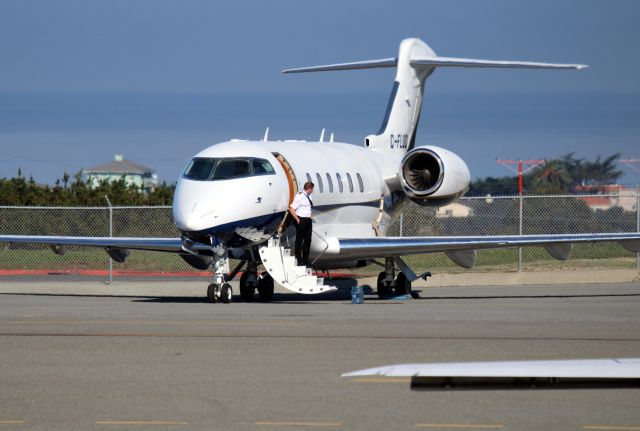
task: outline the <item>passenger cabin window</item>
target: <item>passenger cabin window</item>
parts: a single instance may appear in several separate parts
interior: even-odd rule
[[[329,193],[333,193],[333,186],[332,179],[329,173],[326,173],[326,177],[328,185],[329,191]]]
[[[312,182],[312,181],[311,177],[309,173],[306,173],[306,176],[307,182]],[[303,188],[302,186],[301,188]]]
[[[336,173],[336,177],[338,185],[339,191],[341,193],[343,193],[343,186],[340,174],[338,173]]]
[[[349,187],[349,190],[352,194],[354,191],[353,182],[350,174],[348,173],[346,173]]]
[[[358,181],[359,187],[360,192],[363,193],[364,191],[364,187],[363,180],[360,174],[358,172],[356,175]]]
[[[275,171],[272,166],[268,161],[263,159],[243,158],[224,158],[220,159],[208,158],[194,158],[188,164],[184,172],[183,177],[188,179],[202,181],[236,179],[256,175],[275,175]]]
[[[319,173],[316,173],[316,177],[318,185],[319,191],[321,193],[323,193],[323,185],[322,178]]]

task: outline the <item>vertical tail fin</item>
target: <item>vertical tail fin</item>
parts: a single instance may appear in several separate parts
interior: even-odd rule
[[[395,80],[383,122],[377,134],[368,135],[365,139],[365,146],[373,150],[390,154],[402,155],[413,147],[421,110],[424,87],[426,79],[434,70],[434,66],[416,68],[411,66],[411,60],[417,58],[437,58],[435,54],[428,45],[419,39],[412,38],[403,40],[400,46],[397,61],[397,70]]]
[[[425,82],[437,67],[487,67],[510,68],[561,69],[583,69],[588,66],[577,64],[560,64],[531,62],[486,60],[444,57],[438,57],[432,49],[420,39],[411,38],[401,41],[398,57],[356,62],[316,66],[284,70],[283,73],[291,73],[397,67],[397,71],[394,84],[382,125],[377,134],[368,135],[365,139],[365,146],[375,151],[402,157],[404,153],[414,147],[417,128],[419,121]]]

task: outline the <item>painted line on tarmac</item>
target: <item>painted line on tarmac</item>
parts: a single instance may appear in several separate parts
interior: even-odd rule
[[[397,378],[389,377],[364,377],[362,378],[355,378],[351,380],[351,382],[360,383],[396,383],[394,384],[400,383],[407,384],[411,382],[411,378],[407,377],[395,377]]]
[[[17,425],[26,424],[27,421],[25,420],[0,420],[0,425]]]
[[[443,423],[439,424],[435,423],[415,423],[416,428],[442,429],[499,429],[505,426],[501,424],[472,424],[450,423]]]
[[[316,422],[294,421],[258,421],[254,423],[257,426],[265,426],[288,427],[311,427],[322,428],[341,427],[343,423],[337,422]]]
[[[84,332],[2,332],[0,337],[144,337],[175,338],[196,338],[223,339],[227,338],[250,339],[256,338],[281,339],[303,339],[350,340],[354,339],[365,340],[407,340],[411,341],[422,340],[465,341],[572,341],[595,342],[640,342],[640,338],[601,338],[545,337],[459,337],[429,336],[394,336],[384,335],[376,336],[344,335],[304,335],[244,334],[205,334],[189,333],[185,334],[179,333],[110,333],[100,332],[96,333]],[[295,325],[300,324],[295,321]]]
[[[118,426],[141,425],[154,425],[158,426],[162,425],[171,426],[184,425],[188,425],[190,422],[182,421],[160,420],[103,420],[94,422],[98,425],[114,425]]]
[[[200,321],[196,320],[186,321],[146,321],[94,320],[71,320],[67,319],[63,320],[27,320],[13,319],[11,320],[1,320],[0,322],[8,324],[51,325],[110,325],[181,325],[189,326],[212,325],[299,325],[301,324],[310,325],[312,322],[304,321],[280,320],[206,320]]]
[[[587,430],[608,430],[612,431],[616,430],[621,431],[627,430],[625,431],[631,431],[635,430],[636,431],[640,430],[640,426],[625,426],[603,425],[586,425],[581,428]]]

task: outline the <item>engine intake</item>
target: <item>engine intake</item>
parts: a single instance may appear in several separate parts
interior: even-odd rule
[[[421,146],[409,151],[403,158],[400,164],[399,175],[404,193],[413,201],[423,206],[442,206],[453,201],[465,193],[470,183],[470,174],[467,166],[461,158],[454,153],[439,147],[431,146]]]
[[[427,196],[437,191],[443,180],[444,172],[442,161],[434,151],[419,148],[418,151],[413,151],[407,154],[404,158],[401,165],[403,186],[409,190],[414,197],[420,197]]]

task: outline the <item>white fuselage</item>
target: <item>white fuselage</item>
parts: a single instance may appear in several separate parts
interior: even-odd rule
[[[262,242],[274,233],[286,213],[293,194],[302,189],[302,185],[309,180],[315,184],[313,196],[313,237],[311,254],[319,255],[326,246],[324,237],[363,238],[384,235],[394,213],[402,200],[399,194],[392,194],[384,180],[395,176],[402,153],[395,157],[358,146],[340,143],[293,141],[228,141],[207,148],[193,157],[205,159],[266,159],[273,167],[274,173],[219,180],[194,180],[182,176],[178,181],[172,208],[176,227],[187,236],[204,236],[218,239],[230,248],[241,247]]]

